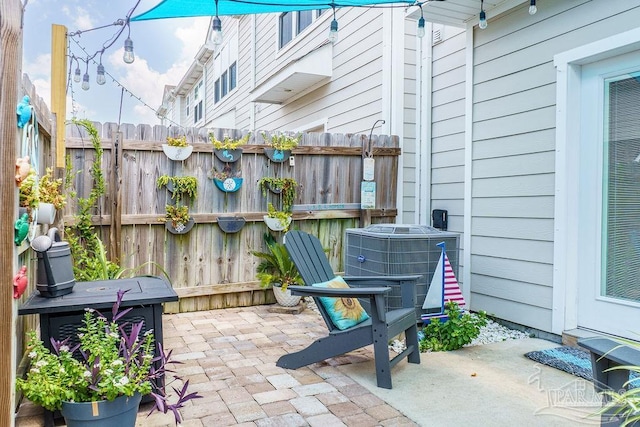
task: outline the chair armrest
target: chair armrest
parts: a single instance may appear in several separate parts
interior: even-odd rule
[[[347,276],[342,278],[350,285],[353,286],[400,286],[401,302],[403,308],[414,308],[416,305],[416,282],[423,275],[396,275],[392,276]]]

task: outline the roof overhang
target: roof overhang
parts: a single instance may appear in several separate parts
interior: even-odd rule
[[[447,0],[443,1],[429,1],[422,5],[423,15],[426,21],[436,23],[461,27],[465,27],[469,24],[477,22],[481,6],[481,0]],[[484,9],[489,19],[494,16],[498,15],[523,3],[528,3],[528,0],[484,0]],[[420,8],[413,8],[408,17],[418,19],[420,16]]]
[[[331,79],[333,70],[332,43],[325,43],[301,57],[290,62],[276,72],[252,91],[250,101],[264,103],[281,104],[299,97],[327,83]]]
[[[213,54],[213,51],[203,45],[197,53],[194,60],[180,82],[179,83],[174,90],[176,95],[183,96],[189,92],[198,80],[202,77],[204,64],[206,64]]]

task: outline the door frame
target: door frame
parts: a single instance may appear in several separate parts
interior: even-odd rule
[[[554,250],[552,333],[561,335],[563,331],[578,328],[578,296],[580,271],[584,268],[579,261],[577,248],[580,243],[579,222],[574,220],[580,216],[578,179],[580,168],[579,156],[582,73],[582,66],[633,51],[640,50],[640,28],[611,36],[558,54],[554,56],[554,64],[556,68],[556,147]]]

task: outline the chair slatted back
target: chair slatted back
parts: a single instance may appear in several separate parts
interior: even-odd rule
[[[310,286],[315,283],[321,283],[333,279],[335,275],[318,238],[305,232],[294,230],[287,233],[284,238],[284,243],[291,258],[300,273],[305,285]],[[329,330],[335,330],[335,326],[331,320],[318,299],[314,298]]]

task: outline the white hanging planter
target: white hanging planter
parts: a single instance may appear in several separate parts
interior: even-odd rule
[[[185,147],[181,147],[171,146],[167,144],[162,144],[163,151],[167,156],[170,159],[174,161],[181,161],[187,159],[191,154],[193,150],[193,145],[188,145]]]
[[[267,215],[263,215],[263,219],[265,223],[268,227],[270,229],[273,231],[282,231],[288,228],[291,222],[292,218],[290,216],[286,222],[286,224],[282,224],[280,220],[277,218],[272,218]]]
[[[40,202],[37,209],[37,224],[54,224],[56,214],[56,210],[53,204]]]

